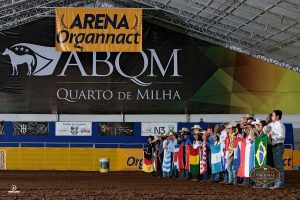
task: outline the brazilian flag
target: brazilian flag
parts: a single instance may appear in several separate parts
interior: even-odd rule
[[[258,166],[266,165],[267,163],[267,142],[268,138],[266,134],[262,134],[264,135],[258,136],[255,140],[255,167],[260,167]]]

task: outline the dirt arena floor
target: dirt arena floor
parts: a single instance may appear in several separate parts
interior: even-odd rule
[[[286,174],[286,185],[285,189],[273,191],[269,190],[248,188],[198,181],[197,182],[175,179],[165,179],[154,177],[150,177],[143,173],[139,172],[111,172],[107,174],[102,174],[95,172],[34,171],[0,171],[0,199],[31,199],[47,200],[74,199],[86,200],[93,199],[128,199],[132,200],[137,199],[202,199],[228,199],[232,200],[237,199],[245,199],[249,200],[256,199],[300,199],[300,171],[288,171]],[[20,193],[18,196],[8,193],[12,185],[16,185]]]

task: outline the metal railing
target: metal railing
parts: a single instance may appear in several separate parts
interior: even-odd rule
[[[89,143],[67,142],[0,142],[0,147],[42,147],[46,148],[61,147],[69,147],[67,148],[75,147],[94,148],[109,148],[109,146],[114,146],[110,148],[129,148],[133,146],[136,146],[133,148],[144,148],[145,144],[143,143]]]

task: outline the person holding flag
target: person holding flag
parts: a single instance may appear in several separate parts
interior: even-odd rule
[[[268,139],[268,135],[264,133],[264,129],[266,132],[266,121],[262,120],[263,121],[259,121],[257,129],[258,131],[258,135],[255,139],[254,144],[255,148],[254,152],[255,166],[257,168],[259,167],[267,164],[267,151]],[[263,184],[255,183],[254,188],[259,188],[261,187],[266,188],[269,186],[265,184]]]
[[[203,132],[199,132],[202,134],[202,144],[200,150],[201,154],[200,159],[200,174],[202,178],[202,180],[209,180],[208,165],[208,160],[206,159],[209,159],[208,154],[208,149],[209,147],[207,129],[205,129],[201,131]]]
[[[242,178],[243,178],[243,183],[238,185],[243,186],[250,186],[250,180],[249,175],[250,177],[250,172],[254,167],[254,140],[251,139],[255,136],[254,130],[255,131],[256,130],[251,123],[246,124],[247,128],[245,130],[245,138],[242,139],[240,145],[240,163],[238,171],[238,176]]]
[[[163,145],[164,151],[163,169],[163,177],[167,177],[172,178],[174,174],[173,169],[173,158],[175,147],[176,144],[177,146],[177,140],[173,132],[170,132],[168,137],[166,141]]]
[[[187,161],[188,169],[187,169],[189,173],[189,178],[193,180],[194,181],[198,180],[199,176],[200,168],[200,148],[202,144],[201,140],[200,139],[200,132],[196,132],[198,133],[194,133],[194,139],[193,144],[188,146],[187,153]]]
[[[227,168],[226,165],[226,144],[227,132],[225,124],[221,124],[220,127],[220,137],[221,153],[222,165],[222,169],[223,181],[219,183],[224,184],[228,183],[228,173],[226,169]]]
[[[212,178],[212,182],[216,183],[220,182],[219,181],[220,172],[222,171],[222,164],[221,155],[222,155],[221,151],[222,151],[220,143],[220,134],[218,133],[217,132],[214,136],[214,143],[215,144],[211,145],[211,168]]]
[[[163,142],[163,151],[164,149],[163,163],[162,168],[163,172],[163,176],[164,178],[169,176],[169,174],[171,170],[171,154],[172,153],[168,152],[168,146],[170,141],[170,137],[168,135],[165,140]]]
[[[173,161],[173,170],[175,174],[173,175],[177,178],[181,178],[179,176],[179,172],[183,171],[184,169],[183,154],[184,156],[183,151],[183,146],[181,145],[182,141],[181,142],[181,138],[180,136],[176,139],[178,139],[178,143],[175,145]]]
[[[207,146],[206,144],[207,156],[207,179],[210,179],[208,180],[213,181],[211,174],[211,145],[213,145],[215,141],[214,139],[215,131],[214,133],[215,126],[211,124],[207,126],[207,135],[206,139],[207,138],[206,142]]]
[[[188,169],[187,164],[187,152],[188,146],[192,144],[192,141],[190,136],[190,132],[188,128],[183,127],[180,132],[181,132],[181,145],[183,152],[183,160],[184,168],[181,174],[181,177],[186,177],[184,178],[188,179],[190,178]]]
[[[234,140],[234,166],[233,166],[235,171],[237,172],[239,168],[240,164],[240,154],[241,142],[244,137],[244,133],[242,128],[241,125],[242,124],[237,124],[236,130],[237,134],[237,136]],[[242,178],[237,175],[237,182],[238,184],[242,183]]]
[[[236,184],[237,182],[236,171],[234,168],[234,152],[235,148],[234,141],[237,136],[236,128],[236,124],[230,124],[227,126],[228,134],[228,138],[229,142],[227,143],[228,155],[228,162],[227,166],[228,176],[228,183],[226,184]]]
[[[148,137],[148,141],[146,146],[147,147],[143,149],[144,153],[143,162],[142,171],[146,172],[147,173],[153,173],[154,171],[153,163],[154,161],[154,146],[153,139],[154,141],[154,136],[150,136]]]

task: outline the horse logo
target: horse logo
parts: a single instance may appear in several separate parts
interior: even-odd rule
[[[18,75],[18,66],[27,65],[28,69],[27,75],[30,76],[32,75],[37,76],[47,76],[53,74],[53,73],[61,55],[61,52],[57,52],[54,47],[47,47],[33,44],[25,43],[19,43],[14,45],[9,48],[6,48],[2,54],[4,56],[8,55],[10,59],[12,67],[12,76]]]
[[[2,55],[7,55],[9,56],[11,61],[12,67],[13,70],[12,75],[18,75],[18,65],[25,64],[27,64],[28,68],[28,72],[27,74],[29,77],[32,73],[32,68],[34,67],[35,63],[35,58],[31,55],[27,54],[23,55],[19,55],[15,53],[11,50],[6,48]]]

